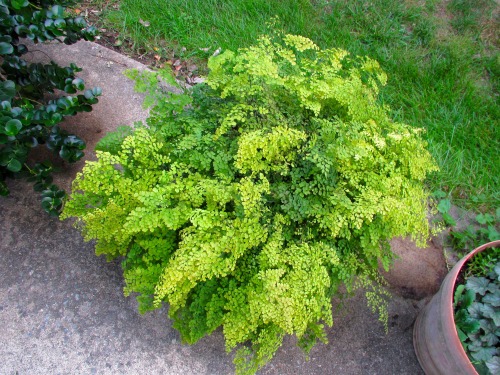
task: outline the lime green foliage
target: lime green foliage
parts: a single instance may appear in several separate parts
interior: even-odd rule
[[[201,62],[219,48],[235,50],[252,45],[257,36],[267,32],[266,24],[273,16],[278,16],[286,33],[303,35],[313,40],[322,48],[340,47],[355,55],[369,56],[380,62],[389,77],[389,83],[381,92],[381,100],[390,105],[393,119],[426,129],[425,140],[441,171],[427,181],[432,190],[445,190],[460,207],[477,210],[494,209],[500,205],[500,164],[497,159],[500,145],[500,94],[500,29],[498,1],[492,0],[370,0],[235,0],[215,1],[199,0],[165,1],[119,0],[120,6],[115,6],[117,0],[91,0],[95,7],[103,10],[101,19],[106,29],[115,29],[123,42],[122,48],[128,44],[142,54],[152,50],[170,61],[174,50],[178,59],[198,59],[196,64],[201,71],[206,65]]]
[[[385,314],[377,273],[379,261],[387,268],[393,257],[387,242],[391,237],[409,235],[423,246],[429,231],[426,215],[427,193],[422,185],[427,173],[437,169],[416,129],[389,119],[386,108],[377,103],[377,92],[387,78],[376,62],[367,58],[352,58],[340,49],[320,50],[311,40],[298,36],[281,36],[261,37],[257,45],[235,53],[227,51],[209,61],[210,72],[206,85],[197,85],[190,95],[163,93],[160,87],[154,88],[156,102],[146,127],[136,128],[116,149],[116,137],[112,137],[108,150],[97,152],[98,160],[87,164],[74,183],[72,196],[65,206],[63,218],[75,216],[87,240],[97,239],[96,252],[111,257],[124,256],[125,293],[139,292],[142,312],[168,302],[170,315],[185,341],[192,344],[222,325],[228,351],[243,345],[235,360],[239,373],[253,373],[271,359],[286,334],[297,334],[300,346],[308,351],[317,340],[327,340],[322,325],[332,325],[331,300],[341,285],[366,288],[369,305]],[[150,72],[138,76],[141,85],[155,86]]]

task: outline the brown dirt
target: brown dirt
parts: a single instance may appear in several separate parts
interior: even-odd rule
[[[405,298],[420,299],[431,296],[438,291],[442,281],[446,275],[448,271],[442,248],[436,241],[430,241],[427,248],[423,249],[418,248],[412,241],[406,238],[396,238],[391,241],[391,246],[392,250],[398,257],[389,272],[382,271],[382,273],[394,293],[401,295]]]

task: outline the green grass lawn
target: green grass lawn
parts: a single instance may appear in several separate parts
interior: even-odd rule
[[[105,8],[103,23],[119,31],[123,38],[129,38],[137,48],[181,51],[183,46],[186,58],[207,58],[207,53],[199,49],[210,48],[211,53],[218,48],[235,50],[253,44],[258,36],[267,31],[267,23],[273,16],[278,16],[285,31],[309,37],[322,47],[339,47],[359,55],[366,55],[378,60],[389,76],[389,83],[382,92],[381,100],[392,107],[394,119],[427,129],[429,148],[442,170],[429,179],[430,189],[450,192],[455,201],[465,206],[481,206],[486,209],[500,206],[500,155],[499,151],[500,135],[499,76],[500,72],[499,35],[499,7],[494,0],[371,0],[311,0],[180,0],[176,1],[156,0],[125,0],[117,1],[93,0],[94,4]]]

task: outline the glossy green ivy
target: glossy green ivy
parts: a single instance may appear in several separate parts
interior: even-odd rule
[[[101,88],[85,89],[84,81],[75,75],[82,70],[72,63],[67,67],[62,67],[53,62],[46,64],[28,62],[22,57],[29,51],[22,38],[32,39],[35,43],[61,38],[67,44],[75,43],[80,39],[92,40],[97,32],[96,28],[87,25],[82,17],[68,17],[64,8],[72,1],[58,0],[0,0],[0,195],[9,195],[6,178],[16,178],[28,176],[35,181],[34,189],[42,194],[42,206],[50,215],[58,215],[66,193],[52,183],[53,166],[47,161],[33,165],[28,162],[29,156],[35,154],[39,146],[43,144],[56,155],[70,163],[77,161],[84,155],[85,141],[57,127],[66,116],[72,116],[79,112],[92,110],[92,105],[98,102],[97,98],[101,93]],[[83,92],[78,95],[73,95],[79,91]],[[55,93],[64,92],[64,96]]]
[[[387,268],[393,257],[387,242],[393,237],[410,235],[422,246],[429,233],[426,211],[427,193],[423,184],[426,174],[437,169],[419,134],[420,130],[390,120],[387,109],[377,101],[378,88],[387,80],[376,61],[351,57],[341,49],[321,50],[311,41],[301,36],[263,36],[255,46],[235,52],[227,51],[209,61],[210,73],[205,83],[184,94],[164,93],[153,74],[132,72],[141,90],[150,90],[149,102],[156,102],[146,127],[137,127],[132,134],[121,131],[100,143],[97,162],[89,162],[74,182],[72,195],[63,212],[63,218],[74,217],[87,240],[96,239],[96,253],[124,257],[125,294],[138,293],[142,312],[168,302],[170,315],[185,341],[193,343],[222,325],[228,351],[240,346],[235,362],[239,373],[253,373],[272,357],[286,334],[298,335],[300,345],[308,351],[317,339],[326,340],[323,324],[332,325],[332,298],[343,283],[350,290],[358,284],[366,288],[369,304],[383,314],[383,294],[377,274],[379,260]]]

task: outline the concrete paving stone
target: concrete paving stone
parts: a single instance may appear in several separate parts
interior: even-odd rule
[[[225,353],[223,336],[220,330],[191,346],[182,344],[178,335],[167,318],[166,308],[142,315],[138,314],[135,299],[122,296],[123,283],[119,261],[106,262],[104,258],[95,256],[92,243],[85,243],[70,222],[48,217],[41,209],[38,195],[34,193],[30,184],[22,181],[9,181],[12,193],[8,198],[1,198],[0,222],[0,374],[229,374],[233,373],[232,356]],[[381,374],[422,374],[411,343],[413,322],[422,303],[399,292],[405,287],[398,284],[389,307],[389,330],[386,335],[383,326],[369,310],[362,292],[345,302],[345,309],[335,313],[335,325],[328,330],[329,344],[318,344],[311,352],[308,362],[292,337],[287,337],[273,360],[260,372],[267,375],[288,374]],[[71,46],[57,44],[33,46],[32,60],[52,58],[60,64],[75,62],[84,69],[81,75],[89,88],[97,84],[103,88],[103,96],[92,112],[77,115],[66,124],[88,142],[87,161],[94,158],[92,151],[96,141],[109,130],[145,119],[148,113],[141,108],[142,97],[133,91],[133,83],[123,76],[123,70],[130,68],[146,69],[141,64],[94,43],[80,42]],[[65,169],[57,180],[66,189],[84,161],[71,166],[62,165]],[[421,298],[429,293],[429,289],[419,293],[419,285],[413,286],[412,298]],[[412,259],[413,265],[422,261],[416,255]],[[437,256],[432,262],[440,262]]]

